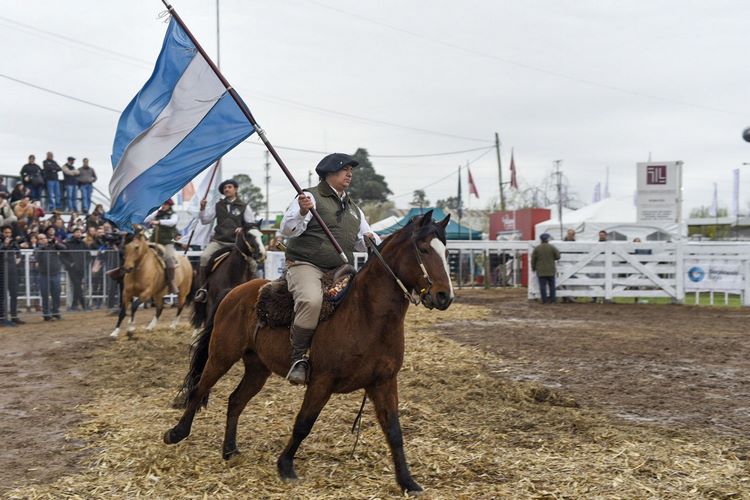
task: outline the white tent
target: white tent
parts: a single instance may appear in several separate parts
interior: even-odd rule
[[[597,241],[599,230],[606,230],[610,235],[608,239],[615,240],[631,241],[637,237],[644,241],[653,241],[676,240],[686,237],[687,233],[687,226],[683,223],[665,223],[661,222],[637,223],[637,211],[632,198],[606,198],[600,201],[583,207],[577,210],[563,212],[562,231],[561,237],[561,225],[556,210],[553,210],[553,218],[539,223],[535,227],[535,234],[539,235],[545,232],[549,233],[554,239],[561,240],[568,229],[575,229],[577,241]]]
[[[394,216],[390,216],[386,218],[369,225],[371,229],[374,233],[375,232],[385,229],[392,226],[400,221],[402,218]]]

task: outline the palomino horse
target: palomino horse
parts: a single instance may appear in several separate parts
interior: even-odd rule
[[[191,323],[194,328],[199,329],[205,326],[209,311],[213,311],[218,303],[219,294],[227,291],[242,283],[253,279],[259,263],[265,261],[266,251],[262,241],[262,235],[257,225],[253,225],[243,231],[237,233],[234,244],[226,257],[218,263],[215,270],[211,270],[218,257],[227,251],[224,249],[217,251],[211,258],[208,265],[210,272],[206,280],[207,298],[206,302],[194,302]]]
[[[295,453],[333,393],[347,393],[363,388],[374,404],[377,418],[390,446],[398,484],[403,491],[418,493],[423,489],[413,480],[406,461],[398,412],[397,375],[402,365],[404,353],[404,320],[410,301],[418,303],[417,293],[425,307],[445,310],[451,303],[454,296],[447,263],[445,232],[449,217],[438,223],[433,222],[431,211],[418,217],[387,239],[382,246],[382,257],[387,266],[373,256],[354,278],[347,295],[331,318],[318,326],[310,351],[311,372],[303,403],[295,421],[291,438],[277,461],[278,472],[283,480],[297,479],[294,467]],[[256,332],[255,304],[260,290],[267,280],[254,280],[233,289],[220,304],[213,320],[209,320],[196,352],[203,350],[203,355],[194,357],[188,377],[195,377],[197,384],[190,392],[185,412],[177,425],[164,434],[166,444],[178,443],[189,435],[194,415],[214,384],[241,358],[246,371],[240,383],[229,398],[226,430],[223,446],[223,456],[226,460],[238,453],[236,438],[238,418],[250,399],[258,393],[272,372],[283,377],[290,368],[291,347],[288,328],[262,328]]]
[[[124,248],[124,262],[122,266],[124,273],[124,283],[122,291],[122,302],[116,327],[109,337],[118,338],[120,331],[120,326],[126,314],[127,305],[131,304],[131,315],[127,331],[129,338],[135,330],[134,317],[139,305],[149,300],[153,300],[156,307],[156,314],[147,327],[149,331],[155,327],[163,310],[164,298],[168,291],[164,270],[156,254],[155,250],[151,248],[143,233],[138,232],[126,240]],[[191,290],[193,270],[187,258],[183,255],[178,255],[178,267],[175,270],[175,280],[178,284],[179,289],[177,314],[169,327],[175,328]]]

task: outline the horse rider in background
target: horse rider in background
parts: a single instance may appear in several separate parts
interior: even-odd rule
[[[233,179],[228,179],[219,184],[218,191],[225,196],[213,206],[208,207],[205,199],[201,200],[200,206],[199,219],[202,224],[206,225],[216,220],[214,234],[211,241],[206,247],[200,257],[200,266],[199,283],[201,288],[196,292],[194,300],[199,303],[207,301],[206,279],[208,273],[206,267],[211,257],[217,250],[228,247],[234,244],[237,233],[243,230],[245,226],[255,223],[255,215],[250,205],[243,202],[237,197],[238,183]]]
[[[174,245],[174,239],[178,234],[177,226],[178,220],[178,216],[172,208],[174,204],[173,200],[170,198],[162,204],[160,208],[148,216],[144,222],[153,228],[150,241],[162,245],[164,249],[165,275],[170,294],[179,294],[178,286],[175,280],[175,270],[178,264],[177,255]]]
[[[368,237],[380,244],[380,238],[372,232],[361,209],[355,205],[346,192],[352,180],[352,170],[360,163],[354,158],[341,152],[325,156],[316,167],[320,182],[317,186],[306,189],[287,210],[281,223],[280,233],[289,239],[286,252],[286,279],[294,300],[294,321],[289,333],[292,346],[292,366],[286,378],[294,385],[306,384],[310,365],[306,353],[311,344],[313,335],[318,324],[323,298],[321,279],[324,273],[342,265],[341,258],[327,238],[322,228],[312,216],[310,209],[315,208],[338,242],[349,260],[353,264],[353,250],[366,251],[364,237]]]

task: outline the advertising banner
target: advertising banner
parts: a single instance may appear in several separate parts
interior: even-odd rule
[[[637,164],[637,219],[638,223],[657,222],[664,222],[679,223],[682,219],[681,213],[682,191],[682,162],[678,161],[671,162],[650,162]]]
[[[745,287],[744,282],[742,265],[742,261],[712,260],[689,260],[688,258],[685,262],[685,268],[686,276],[684,281],[686,292],[702,291],[743,292]]]

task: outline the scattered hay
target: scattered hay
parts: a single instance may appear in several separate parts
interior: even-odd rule
[[[493,357],[439,336],[442,324],[486,319],[488,309],[458,303],[443,313],[412,307],[407,322],[407,351],[400,378],[401,416],[407,455],[415,479],[426,488],[426,498],[574,498],[597,497],[634,498],[747,497],[750,483],[746,449],[740,457],[735,444],[723,438],[628,424],[577,408],[574,400],[538,385],[512,382],[489,373]],[[191,437],[176,446],[162,445],[161,434],[175,423],[181,413],[169,406],[186,368],[188,335],[159,330],[131,342],[123,340],[100,352],[95,383],[101,389],[96,400],[78,409],[89,418],[69,436],[89,442],[90,459],[83,473],[63,477],[54,483],[14,489],[9,498],[130,498],[134,497],[189,498],[378,498],[399,496],[386,443],[368,404],[356,454],[350,458],[353,436],[349,433],[362,393],[334,396],[297,455],[297,471],[304,479],[295,485],[280,482],[274,463],[290,434],[293,418],[302,400],[302,391],[274,376],[239,419],[238,445],[244,454],[227,464],[222,461],[220,452],[227,397],[241,377],[241,367],[235,367],[215,388],[209,408],[197,415]]]

